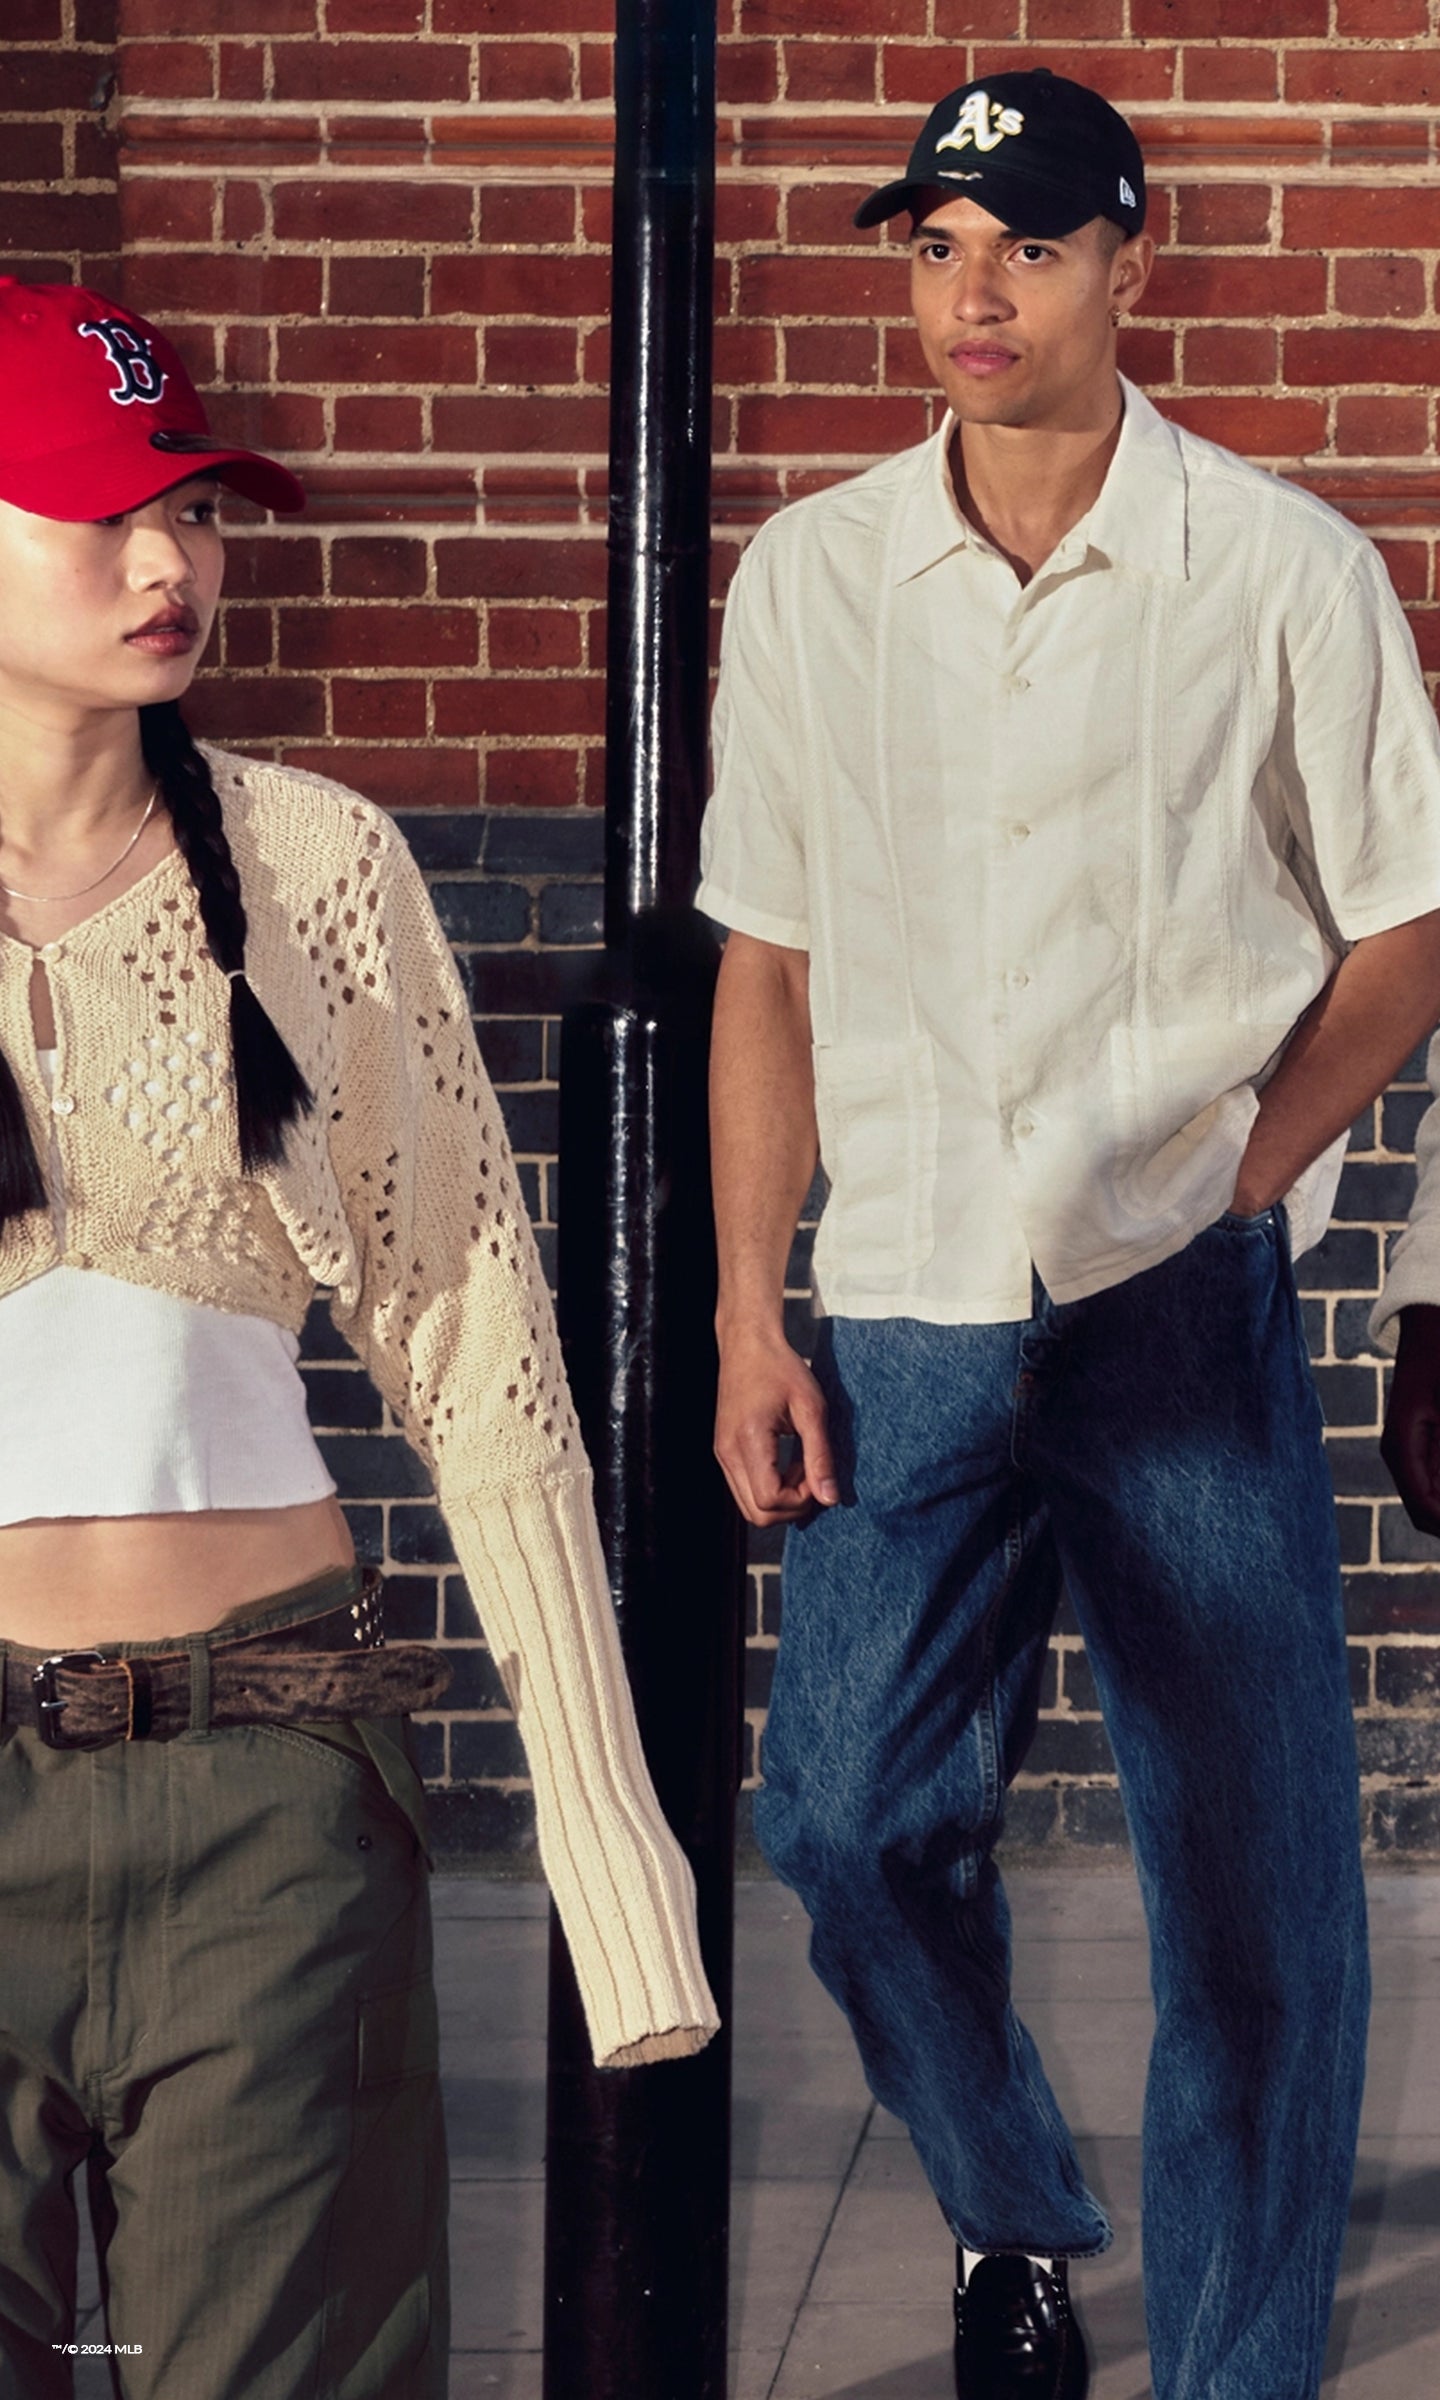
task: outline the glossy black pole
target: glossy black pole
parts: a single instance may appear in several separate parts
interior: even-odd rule
[[[715,1369],[705,1070],[716,945],[690,910],[704,792],[709,542],[710,340],[713,233],[715,0],[620,0],[617,47],[606,822],[606,944],[590,997],[566,1016],[562,1050],[560,1319],[580,1416],[596,1472],[597,1504],[641,1731],[663,1805],[696,1870],[708,1974],[726,2019],[730,1997],[741,1570],[739,1527],[711,1454]],[[726,2377],[730,2063],[728,2032],[694,2060],[616,2072],[593,2070],[565,1944],[552,1924],[546,2227],[545,2400],[724,2400]]]

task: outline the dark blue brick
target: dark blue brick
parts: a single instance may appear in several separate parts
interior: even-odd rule
[[[1416,1048],[1398,1070],[1393,1082],[1405,1084],[1426,1084],[1426,1068],[1429,1045],[1428,1038]]]
[[[446,1726],[436,1719],[424,1722],[411,1722],[410,1737],[417,1770],[425,1782],[438,1781],[444,1776],[446,1760]]]
[[[604,889],[598,882],[581,883],[552,883],[541,891],[539,903],[538,933],[541,942],[571,945],[595,945],[603,939]]]
[[[438,879],[431,882],[431,896],[443,930],[452,942],[494,944],[513,944],[523,942],[531,931],[531,900],[523,886],[511,883]]]
[[[1358,1721],[1356,1729],[1361,1775],[1382,1775],[1407,1780],[1421,1776],[1432,1777],[1440,1770],[1440,1721],[1420,1719],[1413,1717],[1392,1718],[1374,1717]]]
[[[810,1289],[814,1241],[814,1233],[806,1227],[798,1229],[792,1241],[785,1271],[785,1281],[787,1289],[808,1293]]]
[[[818,1167],[800,1208],[799,1221],[802,1225],[813,1226],[818,1224],[828,1193],[828,1180],[822,1167]]]
[[[453,1723],[451,1729],[451,1774],[458,1780],[482,1782],[508,1780],[528,1776],[528,1767],[520,1737],[513,1721],[496,1719]]]
[[[481,1054],[492,1081],[497,1085],[540,1082],[544,1077],[545,1029],[542,1021],[501,1018],[481,1021],[476,1028]]]
[[[1063,1685],[1065,1697],[1071,1709],[1089,1714],[1099,1713],[1100,1701],[1092,1669],[1085,1651],[1081,1650],[1065,1651]]]
[[[521,1161],[518,1166],[519,1184],[524,1205],[533,1227],[544,1215],[541,1173],[538,1163],[533,1161]]]
[[[1379,1285],[1379,1241],[1375,1232],[1353,1228],[1338,1229],[1332,1225],[1318,1245],[1306,1253],[1298,1265],[1297,1275],[1301,1290],[1327,1292],[1338,1290],[1378,1292]]]
[[[383,1592],[387,1640],[434,1642],[437,1636],[439,1603],[437,1579],[432,1576],[392,1575],[386,1577]]]
[[[1368,1328],[1372,1302],[1368,1300],[1342,1299],[1336,1301],[1334,1315],[1334,1341],[1337,1355],[1349,1359],[1375,1355],[1370,1342]]]
[[[1408,1215],[1415,1188],[1415,1170],[1407,1163],[1350,1161],[1342,1173],[1334,1213],[1341,1221],[1403,1221]]]
[[[307,1360],[345,1360],[354,1358],[354,1351],[333,1323],[328,1297],[317,1297],[309,1308],[301,1334],[301,1356]]]
[[[1440,1652],[1433,1648],[1394,1643],[1381,1646],[1375,1654],[1375,1695],[1377,1704],[1393,1708],[1434,1707],[1440,1703]]]
[[[1377,1123],[1375,1106],[1373,1102],[1357,1116],[1350,1129],[1347,1142],[1347,1152],[1372,1152],[1376,1146]]]
[[[456,1572],[444,1578],[442,1609],[442,1630],[444,1638],[451,1641],[472,1641],[482,1637],[483,1627],[464,1577]]]
[[[430,1489],[426,1471],[408,1444],[401,1437],[371,1434],[321,1434],[317,1444],[342,1497],[382,1499],[423,1495]]]
[[[1114,1773],[1114,1762],[1103,1725],[1098,1719],[1054,1717],[1041,1720],[1024,1763],[1028,1775],[1070,1777]]]
[[[507,810],[490,813],[486,827],[484,861],[492,873],[532,877],[602,872],[604,860],[604,817],[599,809],[573,813],[553,811],[533,812]]]
[[[455,1861],[528,1858],[533,1854],[535,1839],[534,1801],[528,1791],[504,1792],[491,1789],[452,1788],[429,1794],[427,1812],[432,1848],[438,1861]]]
[[[453,1547],[439,1510],[433,1507],[406,1505],[393,1507],[390,1516],[389,1544],[391,1556],[399,1563],[444,1566],[453,1562]]]
[[[395,812],[394,819],[423,871],[429,872],[479,867],[482,859],[487,818],[482,811],[415,810]]]
[[[1440,1793],[1399,1790],[1374,1794],[1369,1807],[1369,1839],[1376,1850],[1385,1853],[1433,1854],[1440,1846]]]
[[[758,1527],[746,1527],[745,1536],[747,1557],[752,1564],[778,1564],[783,1554],[785,1531],[784,1526]]]
[[[1368,1649],[1357,1643],[1347,1645],[1351,1705],[1358,1708],[1369,1706],[1371,1697],[1371,1655]]]
[[[452,1670],[452,1680],[443,1700],[444,1710],[454,1714],[499,1708],[508,1711],[509,1705],[488,1651],[478,1646],[446,1647],[444,1655]]]
[[[482,1016],[560,1016],[568,1008],[589,997],[594,986],[596,954],[588,951],[472,951],[461,963],[462,977],[467,975],[475,1014]]]
[[[304,1378],[309,1418],[314,1427],[371,1429],[379,1427],[383,1420],[382,1402],[366,1374],[358,1368],[326,1367],[307,1367]]]
[[[1346,1624],[1353,1634],[1363,1636],[1395,1632],[1440,1633],[1440,1570],[1417,1569],[1406,1572],[1374,1570],[1347,1573],[1344,1580]]]
[[[1337,1365],[1314,1368],[1314,1378],[1327,1424],[1336,1427],[1369,1426],[1376,1423],[1379,1403],[1379,1375],[1377,1369],[1361,1366]]]
[[[782,1582],[779,1574],[770,1574],[760,1578],[760,1599],[759,1630],[773,1639],[778,1639],[781,1630],[782,1614]]]
[[[1392,1092],[1384,1097],[1382,1117],[1384,1148],[1413,1155],[1418,1126],[1430,1103],[1429,1092]]]
[[[380,1567],[384,1556],[384,1530],[383,1511],[377,1506],[343,1502],[343,1510],[359,1564]]]
[[[446,1657],[456,1664],[456,1674],[444,1703],[447,1710],[482,1711],[509,1710],[509,1701],[490,1652],[479,1645],[447,1648]]]
[[[559,1094],[553,1089],[501,1093],[501,1103],[512,1147],[517,1153],[554,1155],[558,1146],[559,1122]]]
[[[1373,1508],[1366,1502],[1353,1502],[1337,1506],[1336,1519],[1341,1563],[1348,1566],[1364,1566],[1370,1562],[1374,1516]]]
[[[808,1297],[787,1299],[783,1306],[783,1323],[786,1340],[799,1356],[808,1360],[814,1352],[820,1324]]]
[[[749,1708],[768,1708],[774,1672],[776,1653],[773,1648],[751,1646],[746,1649],[744,1657],[744,1707]]]
[[[1324,1446],[1336,1493],[1346,1496],[1392,1496],[1393,1485],[1379,1454],[1377,1436],[1341,1436],[1328,1438]]]
[[[539,1226],[534,1229],[543,1274],[548,1287],[553,1294],[557,1287],[558,1266],[557,1261],[557,1234],[554,1226]]]
[[[1323,1300],[1311,1297],[1301,1301],[1303,1333],[1307,1351],[1312,1359],[1321,1356],[1327,1347],[1326,1308]]]
[[[1440,1561],[1440,1540],[1419,1531],[1412,1525],[1402,1505],[1398,1500],[1382,1506],[1379,1512],[1379,1553],[1383,1563],[1429,1565]]]

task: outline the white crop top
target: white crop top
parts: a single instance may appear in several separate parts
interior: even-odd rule
[[[108,1516],[290,1506],[324,1497],[335,1489],[309,1427],[295,1336],[266,1319],[221,1311],[99,1273],[60,1265],[0,1298],[4,1372],[0,1379],[0,1526],[40,1518]],[[54,1153],[49,1179],[57,1215],[64,1213]],[[53,1072],[54,1052],[38,1053],[48,1083]]]

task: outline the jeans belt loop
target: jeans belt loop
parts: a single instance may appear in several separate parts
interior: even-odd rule
[[[189,1729],[191,1733],[208,1734],[211,1728],[211,1654],[207,1637],[203,1635],[190,1636],[187,1642],[190,1664],[191,1713]]]

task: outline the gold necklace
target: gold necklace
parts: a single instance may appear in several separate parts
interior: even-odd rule
[[[58,895],[35,895],[24,893],[0,880],[0,890],[6,897],[37,905],[58,905],[86,895],[115,874],[136,846],[152,815],[159,795],[159,784],[157,779],[138,825],[115,860],[93,881],[69,893]]]

